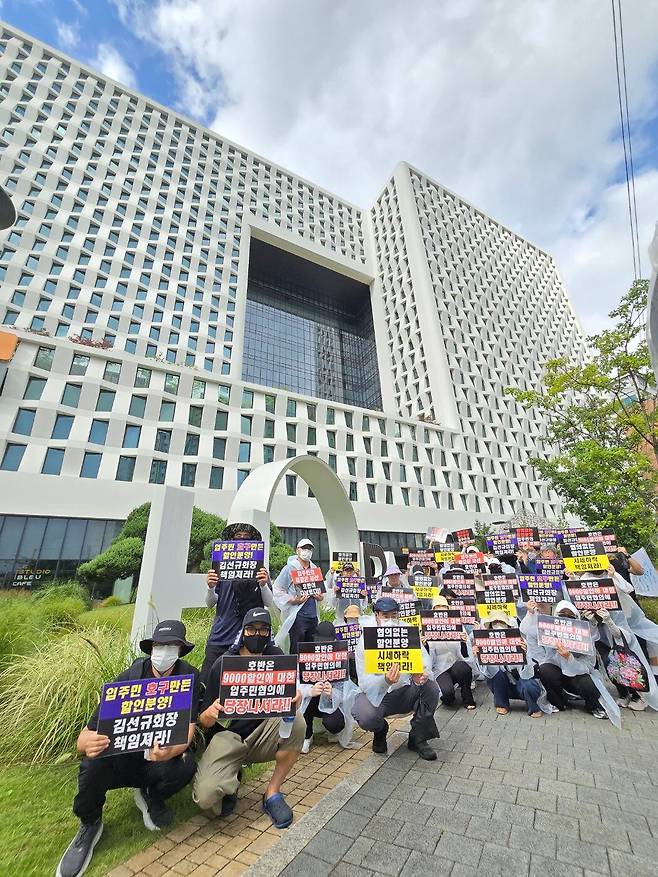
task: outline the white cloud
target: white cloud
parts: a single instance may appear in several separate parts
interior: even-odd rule
[[[56,19],[55,22],[56,26],[58,43],[64,51],[69,51],[74,49],[78,46],[80,39],[79,29],[77,23],[69,23]]]
[[[108,77],[115,80],[129,88],[133,89],[137,88],[137,79],[135,73],[116,48],[110,44],[106,43],[102,43],[98,45],[96,56],[89,61],[91,65]]]
[[[622,235],[616,234],[625,221],[612,181],[621,157],[620,145],[612,140],[618,122],[610,7],[595,0],[510,3],[505,0],[461,0],[460,4],[420,0],[402,5],[376,0],[248,0],[114,0],[125,25],[166,52],[178,86],[180,110],[206,120],[220,133],[362,205],[370,205],[397,162],[403,158],[563,260],[562,267],[575,302],[589,328],[609,310],[632,279]],[[644,0],[626,0],[623,6],[629,93],[634,120],[656,112],[655,66],[658,62],[658,18]],[[594,246],[617,239],[615,271],[601,272],[595,304],[591,303],[591,283],[582,265],[596,261]],[[638,192],[643,238],[651,237],[653,204],[642,201],[651,194],[643,180]],[[613,258],[607,250],[600,261]]]

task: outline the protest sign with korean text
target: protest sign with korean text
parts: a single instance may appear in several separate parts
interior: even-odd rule
[[[434,543],[445,542],[450,532],[446,528],[432,527],[428,527],[425,538],[428,543]]]
[[[334,551],[332,554],[331,569],[338,571],[342,569],[344,564],[352,564],[354,570],[358,572],[359,568],[358,555],[356,552]]]
[[[395,587],[384,585],[380,589],[380,595],[391,597],[399,603],[415,600],[415,594],[412,588],[404,587]]]
[[[617,540],[614,530],[610,528],[592,530],[568,529],[563,532],[561,541],[566,544],[575,544],[595,542],[603,543],[606,552],[611,552],[616,550],[617,546]]]
[[[361,637],[362,633],[362,628],[360,622],[352,623],[334,624],[335,633],[337,640],[343,642],[347,645],[348,651],[352,654],[358,641]]]
[[[298,652],[299,664],[299,678],[301,683],[310,684],[318,682],[343,682],[349,677],[349,657],[347,643],[337,641],[335,642],[324,642],[300,643]]]
[[[516,536],[518,544],[539,544],[539,530],[535,527],[517,527],[515,528],[510,528],[510,532]]]
[[[518,629],[513,629],[478,630],[473,630],[474,645],[478,647],[478,661],[484,665],[505,665],[509,664],[524,665],[526,661],[526,654],[523,647],[524,641]]]
[[[423,576],[418,575],[409,577],[409,582],[415,595],[419,599],[434,599],[439,596],[440,588],[440,579],[435,576]]]
[[[492,585],[476,591],[476,600],[478,615],[481,620],[486,620],[492,612],[496,611],[505,613],[511,616],[517,616],[516,605],[514,592],[510,589],[499,588],[494,585]]]
[[[405,625],[399,626],[375,627],[367,627],[363,628],[364,646],[364,666],[365,672],[373,674],[383,674],[394,664],[398,665],[402,673],[419,674],[423,672],[423,663],[419,628]]]
[[[453,565],[457,565],[469,572],[474,574],[481,571],[485,571],[486,567],[484,560],[484,553],[480,552],[471,551],[458,554],[454,557]]]
[[[519,583],[521,591],[521,595],[524,602],[532,600],[545,603],[552,604],[559,602],[563,598],[562,579],[547,575],[539,574],[531,574],[521,573],[519,576]]]
[[[445,543],[443,544],[438,544],[434,546],[434,559],[437,564],[449,563],[453,562],[455,558],[460,552],[460,547],[454,543]]]
[[[464,547],[472,543],[474,539],[474,532],[472,528],[463,528],[452,532],[453,541],[457,543],[462,547]]]
[[[325,593],[326,589],[324,584],[322,570],[317,567],[308,567],[310,568],[299,570],[295,569],[291,570],[291,580],[300,595],[307,594],[314,594],[318,592]]]
[[[415,600],[400,602],[399,605],[399,615],[400,621],[410,625],[420,627],[420,612],[421,604],[420,600],[413,599]]]
[[[297,689],[298,655],[229,656],[223,655],[220,676],[219,700],[223,707],[222,717],[242,717],[247,716],[256,718],[294,716],[296,708],[293,703]]]
[[[590,624],[586,621],[568,617],[541,615],[537,616],[538,636],[538,643],[555,649],[559,641],[571,652],[592,654],[594,650]]]
[[[564,573],[565,571],[564,564],[561,558],[556,558],[552,559],[541,559],[537,561],[537,573],[554,578],[563,578]]]
[[[451,608],[459,609],[463,625],[475,625],[478,621],[475,597],[461,595],[450,599],[450,604]]]
[[[151,750],[156,743],[163,747],[187,743],[194,695],[194,676],[190,675],[153,678],[122,682],[111,682],[103,685],[96,733],[110,737],[110,745],[102,755]]]
[[[421,610],[421,632],[427,641],[460,641],[464,640],[462,615],[458,609],[448,608],[450,609],[441,609]]]
[[[255,579],[257,570],[263,566],[265,550],[264,542],[244,541],[215,541],[212,548],[212,566],[220,579]]]
[[[486,537],[486,544],[488,549],[496,556],[515,554],[518,546],[518,540],[515,533],[505,532],[490,534]]]
[[[342,599],[359,600],[367,599],[367,587],[365,579],[360,577],[341,577],[336,579],[334,583],[336,588],[338,589],[337,596]]]
[[[475,574],[470,572],[453,571],[451,570],[443,574],[443,579],[444,587],[451,590],[458,595],[471,597],[475,597]]]
[[[485,588],[491,587],[500,590],[508,590],[513,592],[516,599],[518,596],[518,579],[516,573],[504,573],[488,573],[482,575],[482,582]]]
[[[566,572],[573,573],[607,570],[609,563],[603,542],[579,542],[570,544],[566,543],[561,543],[561,552]]]
[[[570,601],[579,610],[588,610],[595,611],[599,609],[606,609],[610,611],[621,610],[619,597],[614,583],[611,578],[599,578],[565,582]]]

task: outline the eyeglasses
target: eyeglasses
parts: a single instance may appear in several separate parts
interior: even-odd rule
[[[249,636],[253,636],[261,634],[264,635],[268,635],[272,632],[270,627],[258,625],[259,626],[248,626],[244,628],[244,633]]]

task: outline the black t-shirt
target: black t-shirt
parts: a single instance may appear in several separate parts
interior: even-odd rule
[[[175,676],[192,674],[194,678],[194,684],[190,722],[196,722],[199,710],[200,698],[200,682],[199,671],[194,667],[183,660],[179,659],[168,675]],[[113,681],[119,683],[138,679],[157,678],[153,672],[150,658],[140,658],[124,671]],[[99,707],[97,707],[93,715],[87,723],[87,728],[93,731],[97,730]]]
[[[628,582],[632,587],[632,582],[630,574],[629,564],[628,560],[622,559],[617,555],[611,559],[611,564],[617,573]]]
[[[223,720],[229,724],[227,725],[217,723],[209,729],[211,738],[216,732],[229,730],[239,735],[243,741],[266,719],[233,719]],[[202,705],[200,712],[204,711],[219,697],[219,686],[221,670],[222,656],[220,656],[213,664],[209,673]],[[270,641],[263,651],[262,655],[281,655],[285,653]],[[223,715],[220,713],[220,723]]]

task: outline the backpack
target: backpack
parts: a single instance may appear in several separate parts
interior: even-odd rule
[[[615,642],[609,654],[606,670],[611,681],[627,688],[634,692],[645,692],[649,691],[649,685],[646,668],[636,654],[630,649],[622,631],[621,634],[622,644]]]

